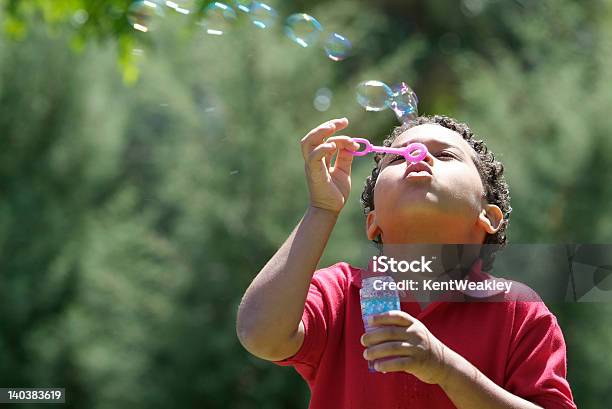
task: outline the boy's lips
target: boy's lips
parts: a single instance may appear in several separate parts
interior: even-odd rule
[[[416,177],[429,177],[429,178],[433,177],[433,173],[431,168],[427,163],[420,161],[422,162],[411,163],[406,169],[405,176],[406,178],[411,177],[409,178]]]

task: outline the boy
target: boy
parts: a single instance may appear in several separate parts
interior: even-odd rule
[[[370,272],[342,263],[315,271],[335,222],[349,195],[352,152],[359,147],[347,136],[331,136],[348,125],[346,118],[331,120],[312,130],[301,142],[310,197],[308,210],[288,239],[255,278],[245,293],[237,316],[237,334],[244,347],[253,354],[281,365],[292,365],[308,383],[311,390],[310,408],[462,408],[576,408],[566,378],[565,342],[555,317],[542,302],[511,301],[490,303],[401,302],[401,310],[375,315],[366,334],[360,313],[359,292],[362,277]],[[362,194],[368,238],[386,246],[420,243],[445,244],[505,244],[506,216],[510,211],[508,189],[503,177],[503,167],[465,125],[446,116],[421,117],[396,129],[385,142],[386,146],[400,147],[416,141],[425,144],[429,152],[421,162],[407,164],[402,155],[376,155],[376,164]],[[471,264],[470,277],[480,276],[491,263],[492,254],[481,257],[475,254]],[[376,372],[368,372],[368,361],[373,361]]]

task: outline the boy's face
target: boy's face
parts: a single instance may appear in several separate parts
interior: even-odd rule
[[[468,143],[458,133],[437,124],[424,124],[409,129],[403,133],[393,142],[392,147],[402,147],[414,142],[420,142],[427,146],[429,153],[418,166],[427,164],[432,174],[409,172],[415,164],[406,161],[402,156],[387,154],[379,164],[381,169],[374,190],[374,209],[367,217],[367,233],[370,240],[381,234],[383,243],[482,243],[487,233],[491,234],[498,230],[502,219],[502,212],[497,206],[487,204],[484,187],[474,161],[476,154]]]

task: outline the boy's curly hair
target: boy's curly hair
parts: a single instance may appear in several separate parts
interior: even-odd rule
[[[449,117],[440,115],[421,116],[407,122],[400,126],[394,128],[391,134],[384,140],[383,145],[389,147],[397,137],[410,128],[424,124],[437,124],[456,132],[466,140],[476,153],[475,164],[485,188],[485,193],[488,203],[497,205],[504,214],[504,218],[498,231],[493,234],[487,234],[481,256],[483,260],[483,270],[487,271],[491,268],[496,250],[505,246],[507,241],[506,233],[509,222],[509,216],[511,212],[509,188],[503,175],[504,169],[503,164],[495,159],[494,155],[482,140],[478,139],[466,124]],[[376,165],[366,180],[364,189],[361,195],[361,201],[365,216],[374,208],[374,188],[380,172],[380,163],[385,154],[377,153],[374,158]],[[383,244],[380,235],[373,241],[378,245]]]

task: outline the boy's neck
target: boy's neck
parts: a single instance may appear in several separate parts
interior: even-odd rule
[[[398,262],[404,259],[406,262],[419,261],[431,261],[427,266],[433,271],[420,273],[411,271],[417,277],[436,277],[457,268],[469,269],[479,256],[483,244],[421,244],[383,244],[380,256],[386,256],[388,260],[392,258]]]

